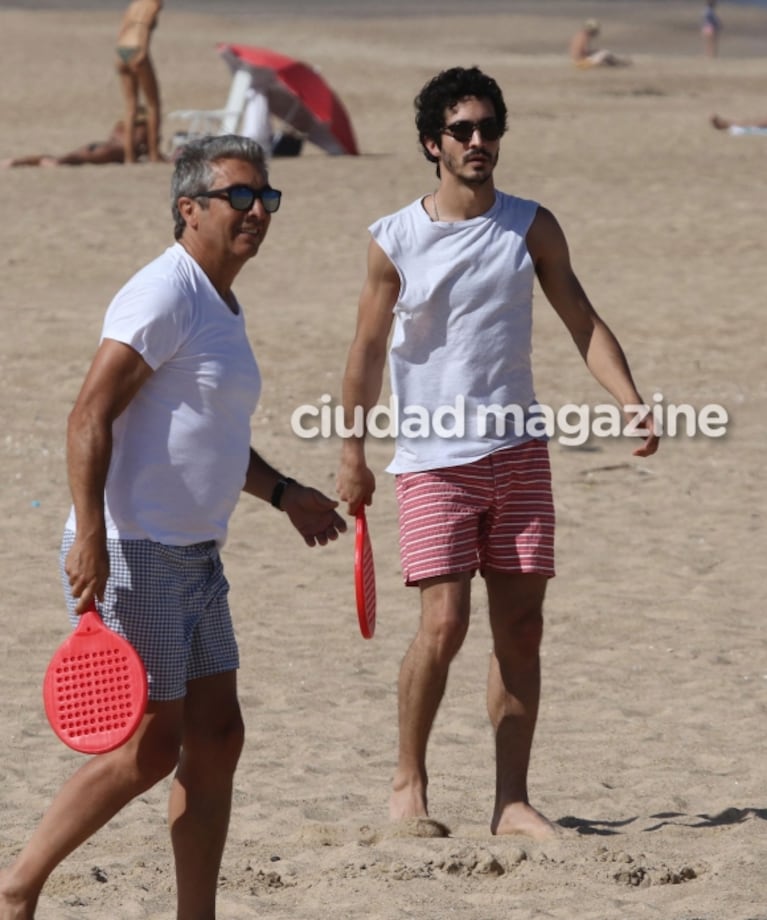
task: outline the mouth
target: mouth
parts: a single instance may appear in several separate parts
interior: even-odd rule
[[[263,236],[263,228],[259,226],[244,226],[240,228],[239,232],[244,235],[248,236],[255,239],[261,239]]]

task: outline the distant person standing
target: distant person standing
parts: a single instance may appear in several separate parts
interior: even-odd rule
[[[158,82],[149,52],[150,39],[163,5],[163,0],[132,0],[124,13],[117,40],[116,53],[116,67],[121,83],[125,105],[125,163],[137,162],[137,153],[131,128],[135,126],[139,104],[139,96],[143,93],[147,114],[148,160],[155,162],[163,160],[159,150],[160,122],[160,103]]]
[[[706,7],[703,14],[701,22],[701,33],[703,40],[705,54],[710,57],[716,57],[718,53],[719,36],[722,30],[722,22],[716,12],[717,0],[707,0]]]

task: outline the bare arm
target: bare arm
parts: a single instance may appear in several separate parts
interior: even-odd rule
[[[613,397],[622,408],[643,403],[632,377],[626,357],[617,339],[594,309],[573,270],[570,260],[569,250],[563,231],[552,214],[544,208],[540,208],[527,235],[527,244],[534,262],[537,276],[545,295],[567,328],[592,375]],[[643,445],[634,451],[634,455],[647,456],[657,451],[658,439],[652,428],[652,419],[648,414],[643,421],[643,427],[649,431]]]
[[[377,243],[371,239],[368,251],[367,276],[360,296],[355,335],[349,350],[342,386],[342,398],[346,427],[348,431],[356,425],[362,425],[360,432],[344,440],[337,479],[337,490],[341,499],[348,502],[350,513],[354,513],[361,504],[370,504],[375,487],[375,477],[366,464],[364,445],[364,422],[370,409],[377,403],[382,387],[388,338],[393,320],[393,310],[399,294],[400,280],[395,267]]]
[[[66,561],[66,570],[74,598],[79,598],[77,613],[83,613],[91,597],[102,598],[109,572],[104,507],[104,491],[112,453],[112,425],[152,373],[151,369],[136,351],[129,346],[106,338],[97,351],[68,420],[67,435],[67,471],[76,517],[76,539]]]

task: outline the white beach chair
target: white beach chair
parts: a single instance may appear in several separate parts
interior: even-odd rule
[[[170,143],[170,155],[190,139],[209,134],[217,135],[222,134],[237,133],[245,110],[249,91],[252,86],[252,77],[245,69],[239,69],[233,75],[227,100],[224,108],[211,110],[193,109],[177,110],[169,113],[168,118],[186,122],[185,129],[173,132]]]

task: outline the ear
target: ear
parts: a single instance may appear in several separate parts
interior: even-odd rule
[[[180,213],[184,220],[186,225],[196,230],[199,221],[198,216],[200,207],[198,202],[195,199],[187,197],[179,197],[177,205]]]
[[[441,148],[438,142],[431,138],[425,137],[422,140],[422,145],[427,152],[437,160],[439,160],[441,156]]]

